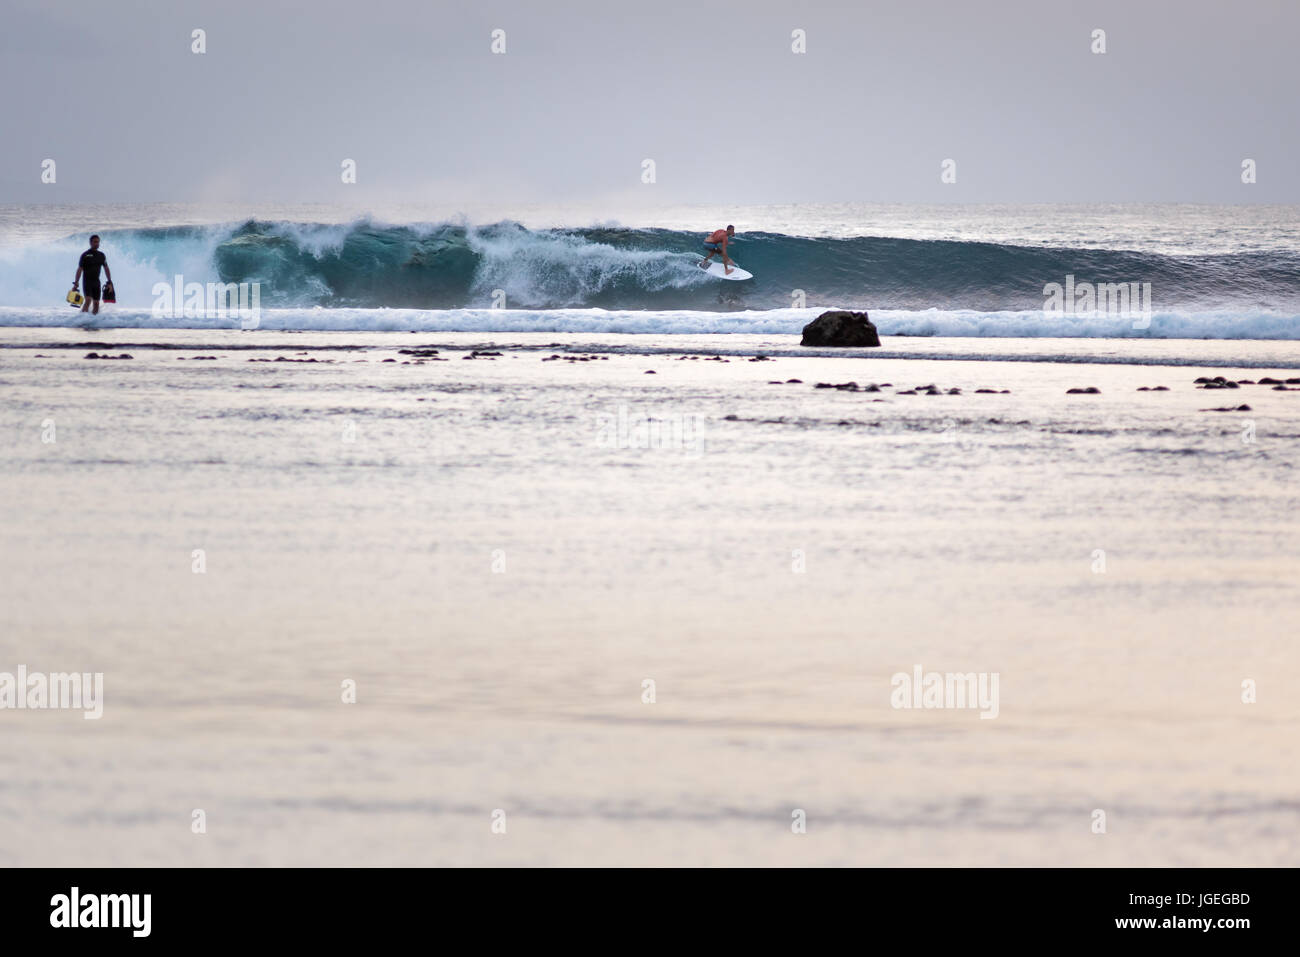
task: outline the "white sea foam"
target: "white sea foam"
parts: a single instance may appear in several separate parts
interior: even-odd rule
[[[725,312],[580,309],[470,309],[444,310],[317,308],[262,309],[261,328],[271,330],[338,331],[497,332],[555,332],[653,334],[689,334],[718,333],[796,335],[821,312],[821,308]],[[930,310],[918,311],[883,310],[870,312],[882,336],[1026,338],[1082,338],[1300,340],[1300,316],[1267,312],[1154,313],[1148,329],[1134,330],[1132,320],[1105,316],[1045,316],[1041,311],[991,312]],[[99,328],[175,328],[208,329],[238,328],[238,320],[214,318],[157,319],[148,307],[106,307],[92,323]],[[0,306],[0,326],[85,326],[89,318],[75,309],[54,307],[33,308]]]

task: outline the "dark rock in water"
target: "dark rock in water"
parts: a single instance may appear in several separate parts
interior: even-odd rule
[[[382,362],[387,363],[394,363],[398,361],[392,358],[388,358],[383,360],[382,361]]]
[[[1254,380],[1237,380],[1237,385],[1245,385],[1256,384]]]
[[[1202,385],[1198,388],[1209,390],[1218,389],[1236,389],[1240,387],[1235,381],[1227,380],[1220,378],[1207,381]]]
[[[880,342],[877,330],[866,312],[855,312],[838,310],[825,312],[803,328],[801,345],[819,347],[880,347]]]
[[[893,384],[888,382],[884,382],[886,383],[880,383],[881,388],[884,388],[893,387]]]
[[[1202,411],[1227,412],[1240,412],[1251,411],[1251,407],[1245,403],[1237,407],[1221,407],[1199,410]]]
[[[896,395],[915,395],[918,393],[914,390],[903,390],[896,392]]]
[[[1207,383],[1215,380],[1206,377],[1199,377],[1194,380],[1194,384],[1198,385]]]
[[[862,387],[861,391],[866,392],[880,392],[880,387],[874,383],[870,383],[863,387]]]
[[[753,362],[768,361],[774,361],[769,357],[764,355],[760,355],[750,359],[749,361]]]
[[[786,380],[787,384],[802,384],[802,380],[795,378],[790,379]]]
[[[961,395],[961,389],[953,387],[947,390],[947,395]]]
[[[991,389],[985,388],[981,388],[974,390],[976,394],[998,394],[998,390]]]
[[[1071,388],[1067,390],[1066,394],[1100,394],[1100,390],[1096,387],[1086,387],[1084,388]]]
[[[1300,385],[1300,378],[1289,378],[1286,380],[1286,384],[1291,385]]]
[[[1300,391],[1300,388],[1293,388],[1283,385],[1278,385],[1273,387],[1272,391]]]
[[[83,357],[86,359],[98,359],[102,357],[96,352],[90,352]]]
[[[854,380],[849,382],[836,384],[832,383],[817,383],[814,388],[821,389],[835,389],[841,391],[859,391],[859,387]]]
[[[1165,386],[1158,386],[1153,388],[1151,391],[1169,391],[1169,388]]]
[[[1258,384],[1265,385],[1279,385],[1284,383],[1280,380],[1269,377],[1265,377],[1258,380]]]
[[[646,374],[658,374],[653,370],[647,370],[643,373]]]

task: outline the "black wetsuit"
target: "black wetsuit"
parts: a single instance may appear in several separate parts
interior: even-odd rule
[[[106,266],[106,255],[98,249],[89,248],[80,256],[79,265],[83,272],[82,283],[83,294],[89,299],[96,300],[101,299],[100,269]]]

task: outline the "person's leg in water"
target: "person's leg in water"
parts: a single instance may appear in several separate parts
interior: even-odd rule
[[[92,315],[97,315],[99,309],[101,292],[100,283],[91,281],[89,277],[83,279],[83,288],[84,302],[81,310],[83,313],[90,309]],[[93,309],[90,308],[93,301]]]
[[[711,243],[705,243],[705,249],[709,251],[700,264],[700,268],[707,269],[712,257],[716,254],[721,253],[721,249],[717,244]]]

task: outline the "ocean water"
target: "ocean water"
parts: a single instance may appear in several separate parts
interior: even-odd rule
[[[1300,607],[1300,381],[1296,207],[792,207],[646,210],[512,209],[107,206],[0,208],[0,672],[103,672],[104,714],[0,709],[0,865],[1295,865],[1300,862],[1295,626]],[[184,279],[264,284],[257,330],[229,317],[155,316],[152,286]],[[1042,288],[1065,279],[1152,284],[1150,322],[1114,315],[1046,316]],[[895,677],[915,672],[998,676],[996,710],[895,707]],[[89,230],[102,234],[121,301],[90,321],[61,303]],[[885,338],[880,350],[804,350],[798,329],[828,305],[868,308]],[[706,282],[690,262],[701,233],[732,221],[752,284]],[[1205,390],[1194,380],[1219,376],[1246,385]]]
[[[362,212],[326,207],[203,208],[186,206],[0,207],[0,325],[74,325],[82,319],[62,302],[89,231],[101,233],[120,301],[97,322],[104,327],[238,328],[239,319],[225,315],[156,314],[160,283],[257,283],[263,328],[309,330],[684,333],[797,333],[813,311],[830,307],[868,309],[885,335],[929,336],[1295,339],[1300,324],[1300,206],[903,207],[835,206],[666,209],[632,212],[615,222],[579,208],[452,211],[428,205]],[[739,231],[732,255],[757,277],[744,283],[719,282],[695,268],[704,232],[730,221]],[[1124,311],[1081,298],[1067,311],[1045,312],[1045,286],[1067,283],[1122,286],[1138,297]]]
[[[479,864],[1290,865],[1300,862],[1294,625],[1300,604],[1300,394],[1262,385],[1198,390],[1196,377],[1300,378],[1300,357],[1287,342],[925,339],[929,351],[808,355],[783,336],[667,336],[8,329],[0,333],[4,467],[0,472],[0,670],[104,672],[104,717],[45,711],[0,712],[0,811],[3,864]],[[893,676],[919,669],[1000,676],[998,713],[893,708]],[[880,391],[818,389],[851,381]]]

